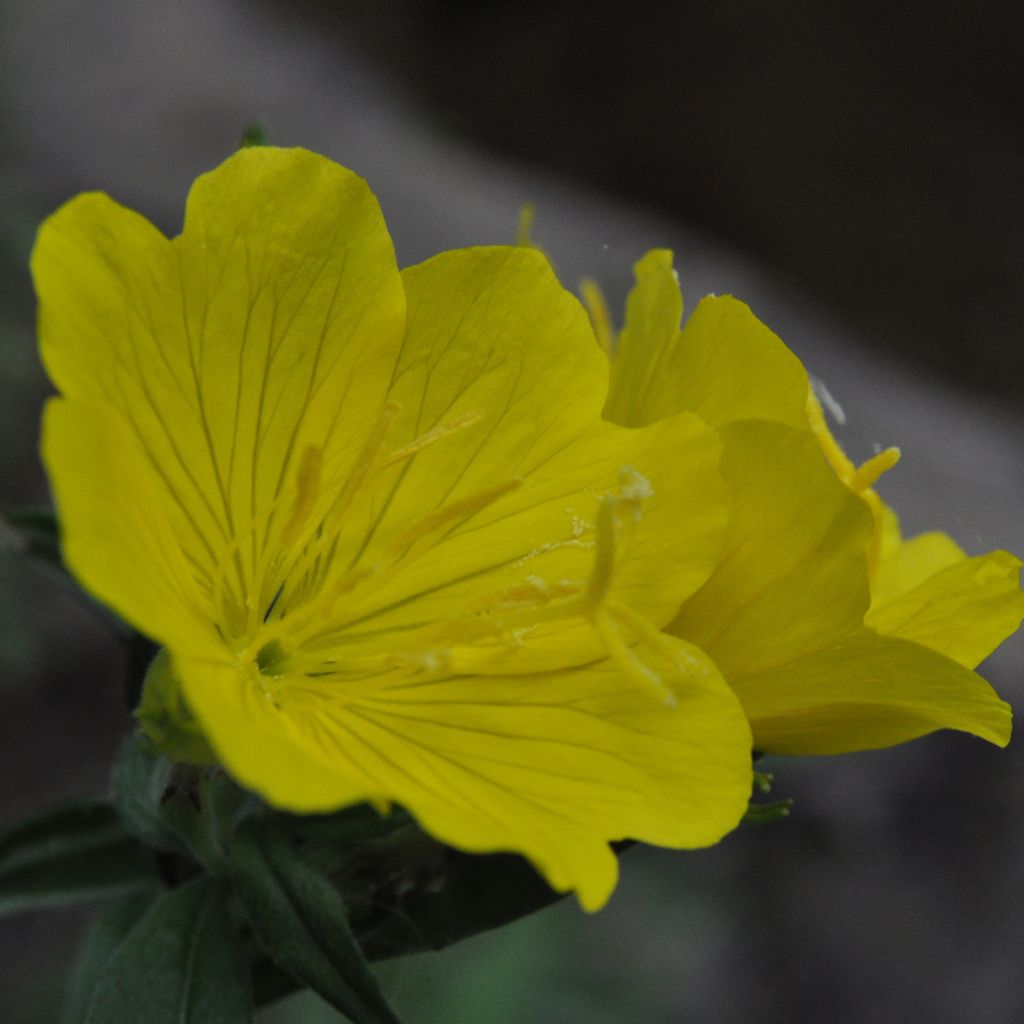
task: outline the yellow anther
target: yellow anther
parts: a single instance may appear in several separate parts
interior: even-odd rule
[[[322,449],[309,445],[303,452],[296,480],[296,492],[292,512],[281,534],[279,543],[283,546],[291,546],[304,521],[312,510],[320,490],[322,462]]]
[[[670,667],[674,670],[706,671],[699,661],[687,655],[672,643],[666,635],[636,611],[618,602],[613,602],[608,605],[608,613],[623,623],[635,634],[638,640],[648,647]]]
[[[551,582],[533,576],[527,578],[523,583],[481,596],[473,600],[467,607],[469,612],[499,615],[504,612],[514,612],[546,605],[557,600],[578,595],[583,587],[580,583],[566,580]]]
[[[874,456],[862,464],[855,472],[848,482],[851,489],[859,493],[870,489],[884,473],[891,469],[899,462],[901,455],[900,449],[896,447],[889,447]]]
[[[603,609],[594,614],[593,623],[605,646],[612,660],[624,670],[628,677],[642,689],[652,694],[666,707],[675,707],[679,704],[676,696],[665,683],[661,676],[641,660],[633,648],[627,645],[613,619],[610,611]]]
[[[522,247],[533,247],[532,236],[532,230],[535,218],[535,203],[527,202],[520,207],[518,217],[516,245]]]
[[[611,586],[614,577],[618,523],[618,515],[621,499],[615,496],[605,496],[601,500],[598,510],[596,530],[596,549],[591,574],[588,580],[584,597],[585,605],[590,612],[596,611],[604,601]]]
[[[619,469],[619,497],[621,501],[630,503],[634,514],[634,519],[639,519],[641,502],[655,495],[650,482],[631,465],[625,465]]]
[[[472,410],[452,420],[443,422],[397,450],[384,459],[380,468],[385,468],[407,459],[440,440],[472,425],[478,422],[484,415],[483,410]]]
[[[614,331],[611,318],[607,304],[601,289],[594,280],[587,278],[580,282],[580,291],[583,302],[587,310],[597,340],[602,349],[608,357],[612,358],[614,351]]]
[[[604,601],[611,586],[615,571],[620,529],[625,521],[638,523],[642,510],[642,503],[654,493],[648,480],[632,466],[623,466],[619,472],[619,494],[602,497],[599,507],[596,528],[596,552],[591,574],[586,588],[585,601],[591,610],[598,608]]]
[[[867,550],[869,573],[873,578],[881,559],[884,522],[884,504],[872,488],[881,476],[897,464],[901,455],[897,447],[889,447],[869,459],[858,468],[846,455],[829,430],[821,404],[813,390],[808,390],[807,411],[809,422],[829,462],[842,482],[867,503],[873,516],[873,532]]]
[[[451,522],[468,517],[482,510],[507,494],[519,488],[522,484],[521,479],[511,479],[444,506],[427,515],[414,524],[393,541],[389,547],[389,552],[393,555],[403,550],[416,541]]]

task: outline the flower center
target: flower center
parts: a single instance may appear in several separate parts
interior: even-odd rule
[[[295,687],[339,695],[338,684],[353,695],[408,675],[438,676],[464,670],[469,651],[500,660],[506,652],[530,643],[531,635],[542,626],[588,624],[599,642],[584,661],[600,657],[601,648],[640,687],[667,706],[676,700],[662,673],[638,655],[640,648],[677,675],[680,655],[652,623],[614,598],[614,585],[646,500],[654,494],[649,482],[630,465],[620,469],[616,492],[599,497],[593,526],[573,515],[569,534],[495,567],[507,580],[509,566],[543,565],[543,557],[566,547],[593,551],[589,574],[579,579],[548,580],[526,570],[518,583],[473,597],[458,611],[403,625],[387,617],[398,607],[412,607],[419,596],[429,596],[453,581],[444,579],[396,601],[376,595],[401,593],[400,582],[414,573],[418,558],[471,518],[518,489],[523,481],[514,477],[436,507],[373,546],[350,531],[340,538],[349,520],[368,521],[367,510],[383,503],[377,486],[386,471],[481,418],[478,413],[445,423],[385,456],[383,442],[393,410],[386,410],[382,424],[340,487],[324,488],[321,452],[311,449],[304,453],[290,493],[290,508],[278,499],[259,526],[266,539],[262,555],[255,561],[258,599],[245,602],[246,625],[232,644],[239,662],[269,698],[282,701]],[[483,589],[488,571],[479,574]],[[230,552],[221,561],[230,565]]]

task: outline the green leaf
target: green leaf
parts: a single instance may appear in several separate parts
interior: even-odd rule
[[[0,838],[0,913],[35,906],[60,904],[124,891],[153,882],[156,877],[154,862],[150,854],[123,826],[113,808],[107,802],[88,800],[65,805],[17,825]]]
[[[300,857],[287,836],[268,822],[250,819],[237,830],[229,855],[229,873],[238,898],[256,936],[270,958],[290,974],[311,988],[357,1024],[398,1024],[398,1019],[387,1003],[350,928],[344,902],[328,879]]]
[[[125,937],[149,909],[163,891],[155,886],[129,895],[110,906],[94,920],[81,943],[69,978],[61,1020],[63,1024],[83,1024],[95,989],[115,951]]]
[[[225,885],[208,878],[202,878],[162,896],[128,933],[109,960],[96,987],[84,1024],[127,1024],[134,1021],[149,1024],[245,1024],[252,1020],[252,997],[249,965],[231,926]]]
[[[297,840],[302,860],[329,879],[345,904],[350,928],[369,962],[425,951],[441,949],[465,938],[509,923],[566,898],[553,890],[524,858],[509,854],[466,854],[441,844],[422,832],[399,807],[383,818],[368,807],[355,807],[336,814],[302,818],[276,813],[269,823]],[[268,1005],[300,987],[297,981],[266,959],[253,970],[257,1006]],[[613,844],[619,853],[632,843]]]

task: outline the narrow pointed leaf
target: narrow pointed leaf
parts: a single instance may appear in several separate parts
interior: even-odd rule
[[[266,952],[279,966],[311,988],[357,1024],[398,1024],[398,1019],[389,1006],[351,930],[342,898],[326,877],[302,859],[284,834],[254,819],[239,828],[230,854],[230,874],[238,897],[256,935]]]
[[[230,924],[226,889],[223,884],[204,877],[161,897],[117,946],[96,987],[84,1024],[125,1024],[136,1021],[148,1024],[246,1024],[252,1020],[252,998],[249,965]]]
[[[0,837],[0,914],[32,906],[53,905],[111,894],[151,883],[156,878],[153,860],[148,852],[123,826],[113,808],[107,802],[88,800],[62,806],[19,824]]]
[[[112,956],[122,941],[161,895],[162,890],[156,886],[144,889],[122,898],[104,910],[93,922],[80,945],[68,983],[61,1020],[62,1024],[83,1024],[94,992]]]

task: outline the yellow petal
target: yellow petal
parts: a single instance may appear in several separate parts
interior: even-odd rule
[[[752,421],[731,424],[720,431],[724,444],[721,471],[732,491],[732,514],[719,562],[705,586],[686,602],[668,629],[706,650],[730,681],[744,674],[787,661],[859,626],[869,601],[865,549],[872,526],[869,509],[838,480],[823,459],[812,434],[776,423]]]
[[[165,482],[141,450],[121,417],[109,410],[66,399],[50,399],[45,410],[42,448],[61,525],[63,555],[68,566],[94,595],[151,638],[162,643],[174,642],[188,649],[202,649],[218,640],[205,595],[196,580],[195,569],[204,554],[181,506],[170,500]]]
[[[389,399],[396,411],[388,430],[388,448],[415,452],[394,464],[361,504],[352,506],[337,549],[353,556],[337,559],[338,572],[369,574],[333,607],[323,609],[317,634],[304,639],[348,661],[388,646],[400,652],[423,646],[426,631],[437,626],[434,645],[452,668],[469,671],[529,671],[593,660],[606,652],[598,634],[578,613],[554,616],[555,609],[586,589],[598,556],[598,519],[602,501],[627,499],[630,488],[644,489],[624,516],[607,595],[660,626],[712,570],[727,515],[725,488],[717,472],[719,441],[696,417],[684,415],[644,430],[627,430],[599,421],[608,370],[580,306],[559,284],[543,256],[521,247],[448,252],[402,274],[409,298],[409,323]],[[416,437],[434,440],[417,448]]]
[[[917,644],[862,630],[775,667],[730,679],[751,722],[756,749],[781,754],[830,754],[887,747],[944,728],[960,729],[1004,747],[1009,739],[1012,713],[983,679],[954,661]]]
[[[1019,627],[1024,615],[1024,594],[1021,590],[1021,560],[1005,551],[996,551],[968,559],[947,535],[933,532],[904,543],[890,562],[884,564],[876,584],[872,585],[873,601],[864,622],[879,633],[911,640],[954,659],[970,669],[976,666]]]
[[[272,802],[296,810],[314,812],[362,799],[393,800],[407,807],[435,837],[469,851],[516,851],[528,857],[558,891],[576,890],[585,909],[597,909],[608,899],[618,870],[608,842],[628,837],[679,849],[711,844],[736,825],[745,808],[750,786],[749,731],[735,698],[707,658],[676,641],[684,669],[673,681],[680,705],[670,712],[648,699],[609,662],[560,673],[396,681],[374,695],[346,701],[296,697],[278,708],[228,666],[179,661],[187,699],[231,773]]]
[[[659,379],[677,361],[680,323],[683,311],[683,300],[672,264],[672,253],[668,250],[650,250],[634,267],[635,285],[628,295],[625,324],[617,340],[608,395],[604,414],[610,421],[630,425],[643,425],[669,414],[681,411],[687,407],[681,404],[671,408],[650,408],[668,403],[653,401],[652,391],[657,391]],[[674,401],[667,389],[661,397]]]
[[[957,543],[947,534],[936,531],[919,535],[909,540],[899,540],[894,544],[890,541],[884,546],[890,549],[880,562],[877,572],[872,580],[872,606],[882,606],[916,588],[938,573],[964,560],[967,556]]]
[[[680,333],[679,328],[683,305],[670,251],[653,249],[635,265],[636,284],[628,297],[625,323],[612,364],[612,379],[604,414],[612,421],[632,426],[646,424],[684,410],[694,412],[714,427],[741,419],[767,419],[807,429],[805,405],[809,386],[807,375],[797,357],[741,302],[729,296],[703,298]]]
[[[32,258],[39,299],[41,347],[49,373],[60,391],[77,402],[116,409],[189,524],[209,572],[224,578],[208,582],[210,602],[234,603],[233,616],[244,620],[261,556],[262,531],[298,474],[304,451],[315,446],[325,473],[344,473],[361,448],[356,422],[368,433],[384,397],[405,321],[403,295],[392,248],[377,204],[365,183],[351,172],[304,150],[244,149],[192,186],[183,234],[170,242],[145,220],[101,195],[84,195],[70,202],[44,224]],[[50,460],[53,477],[74,469]],[[347,430],[338,429],[339,409],[345,409]],[[89,500],[103,502],[106,496],[98,490]]]

